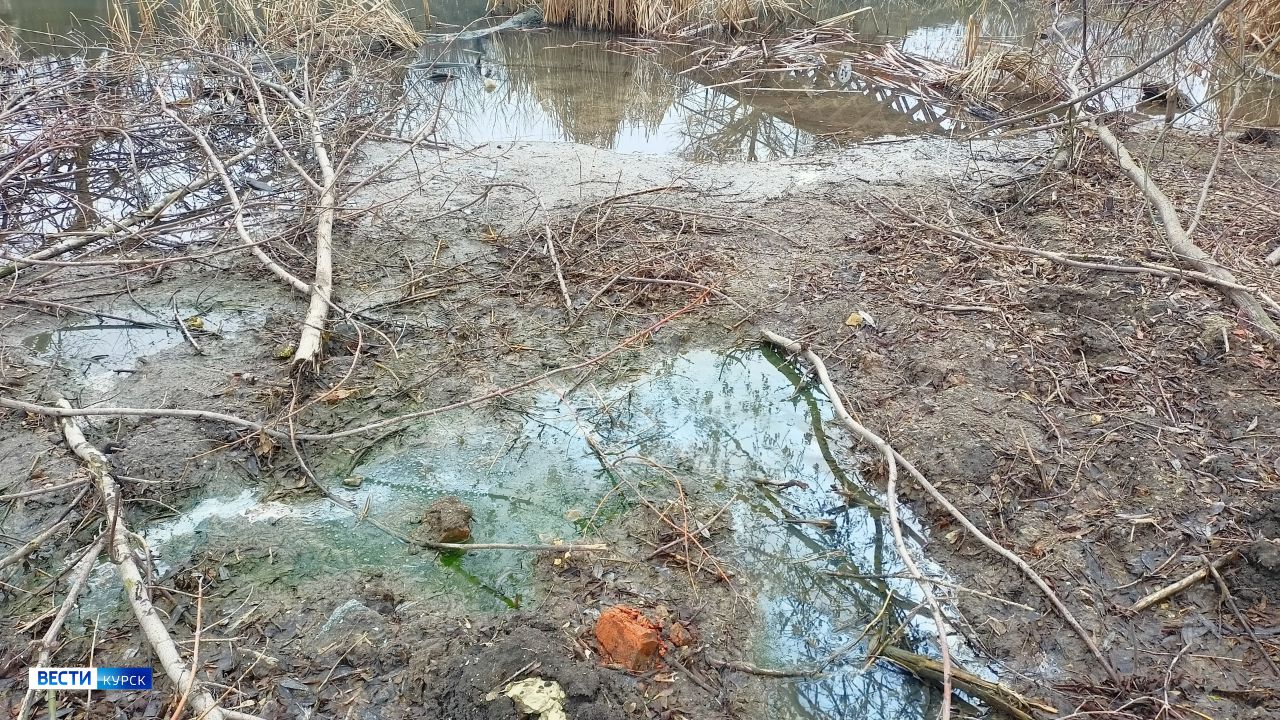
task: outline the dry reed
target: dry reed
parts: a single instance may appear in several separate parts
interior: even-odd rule
[[[1272,47],[1272,54],[1280,55],[1280,50],[1275,49],[1274,42],[1280,35],[1280,4],[1273,0],[1241,0],[1236,4],[1237,16],[1235,25],[1239,30],[1245,45],[1260,50]]]
[[[523,0],[491,0],[490,7],[496,11],[513,11],[533,4],[540,5],[546,24],[642,35],[663,35],[692,29],[703,32],[720,30],[736,32],[758,24],[764,19],[792,15],[795,11],[783,0],[538,0],[534,4]]]
[[[11,26],[0,20],[0,67],[10,68],[16,66],[19,61],[20,55],[18,50],[17,31]]]
[[[176,13],[175,22],[182,36],[201,46],[211,46],[219,43],[225,38],[224,25],[214,4],[215,0],[183,0]],[[138,0],[140,6],[146,7],[150,4],[150,0]],[[144,36],[148,33],[144,24],[143,29]],[[153,24],[156,22],[153,9]]]
[[[423,43],[423,38],[401,11],[388,0],[182,0],[175,5],[163,0],[113,0],[106,23],[117,46],[128,47],[133,42],[125,38],[132,36],[131,13],[123,6],[127,1],[136,14],[141,38],[149,38],[161,35],[161,26],[168,22],[184,37],[200,45],[211,45],[226,39],[229,31],[253,39],[256,44],[271,51],[291,49],[308,52],[323,49],[351,50],[380,44],[406,49],[416,48]],[[427,10],[427,0],[423,0],[423,8]]]
[[[948,83],[959,89],[968,98],[984,101],[996,94],[1045,99],[1056,98],[1063,95],[1063,85],[1053,71],[1052,61],[1043,54],[1038,54],[1019,47],[998,46],[989,48],[985,53],[978,54],[964,67],[958,70],[948,79]]]

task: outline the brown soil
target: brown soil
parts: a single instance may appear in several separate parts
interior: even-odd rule
[[[1075,270],[1021,256],[989,253],[922,229],[876,205],[881,193],[938,222],[951,208],[970,231],[1040,248],[1171,262],[1142,202],[1103,156],[1089,154],[1074,174],[993,189],[976,181],[1012,171],[1041,149],[1035,143],[992,145],[997,154],[966,176],[966,148],[933,139],[771,165],[695,166],[561,145],[521,145],[496,155],[451,155],[433,169],[446,183],[406,198],[416,179],[376,187],[377,200],[397,199],[367,223],[343,228],[337,280],[341,302],[384,317],[381,334],[339,322],[317,385],[302,388],[302,427],[315,433],[458,400],[599,354],[664,317],[676,316],[598,369],[600,381],[679,349],[755,342],[755,325],[804,339],[826,360],[857,415],[912,460],[986,532],[1028,560],[1050,581],[1124,677],[1112,687],[1084,646],[1018,572],[978,545],[908,483],[902,490],[932,532],[926,552],[966,588],[1038,608],[1028,613],[965,591],[954,596],[968,642],[1007,667],[1006,682],[1082,711],[1262,718],[1280,713],[1264,652],[1276,662],[1280,566],[1272,539],[1280,537],[1277,360],[1216,290],[1191,283]],[[762,716],[760,682],[712,663],[736,658],[757,617],[736,606],[733,587],[702,574],[695,585],[654,561],[541,563],[539,611],[473,618],[446,599],[425,597],[378,577],[353,577],[277,590],[266,580],[252,603],[234,582],[235,562],[290,552],[245,541],[237,547],[211,548],[165,578],[157,596],[181,640],[192,636],[193,593],[204,592],[206,613],[227,622],[201,650],[207,678],[239,689],[244,709],[273,717],[514,717],[509,701],[483,698],[517,675],[558,681],[574,718]],[[198,407],[258,418],[280,417],[294,389],[277,349],[292,342],[303,305],[243,259],[217,276],[169,269],[134,286],[131,297],[91,268],[66,272],[81,282],[44,294],[108,311],[184,293],[231,301],[250,297],[266,316],[255,328],[205,340],[203,357],[180,343],[154,354],[105,392],[86,387],[78,372],[34,358],[19,341],[59,322],[17,303],[1,307],[0,383],[6,394],[36,401],[51,386],[77,400],[143,407]],[[135,525],[213,483],[259,488],[285,500],[307,493],[296,459],[278,444],[204,421],[99,418],[89,439],[121,443],[111,459],[126,488]],[[1197,237],[1216,258],[1275,293],[1277,276],[1261,264],[1280,224],[1265,202],[1280,180],[1280,150],[1230,147]],[[619,601],[696,629],[700,641],[671,655],[658,671],[638,676],[601,665],[590,638],[594,615]],[[77,539],[44,548],[6,583],[0,690],[16,703],[48,603],[26,597],[91,535],[85,526]],[[13,470],[0,495],[79,476],[50,422],[7,411],[0,420],[0,463]],[[1130,138],[1184,208],[1192,205],[1215,144],[1172,135],[1158,146]],[[1141,614],[1124,610],[1136,599],[1238,547],[1246,551],[1222,576],[1256,642],[1212,583],[1202,583]],[[0,527],[9,538],[26,538],[65,511],[89,518],[90,503],[68,508],[75,489],[15,501]],[[377,435],[309,446],[313,464],[343,478]],[[124,617],[98,629],[97,664],[127,656],[141,641]],[[153,717],[170,698],[155,695],[97,696],[95,712]],[[567,319],[556,269],[545,252],[545,227],[526,224],[538,204],[545,209],[577,316]],[[427,223],[447,203],[457,208],[492,183],[529,183],[551,177],[535,194],[510,185],[493,188],[485,202]],[[656,532],[640,513],[612,530],[623,556],[632,533]],[[622,278],[665,279],[716,287],[747,309],[741,310],[699,288]],[[591,207],[612,195],[679,185],[620,204]],[[87,657],[83,637],[57,656],[65,666]],[[350,616],[332,624],[338,597],[361,597]],[[872,323],[845,324],[855,310]],[[254,612],[234,625],[240,605]]]

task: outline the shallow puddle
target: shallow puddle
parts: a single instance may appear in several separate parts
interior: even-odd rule
[[[576,539],[590,522],[605,524],[622,509],[638,509],[634,489],[616,487],[583,437],[589,432],[642,494],[669,498],[676,480],[702,508],[724,508],[733,532],[721,534],[716,550],[733,574],[735,591],[757,606],[760,628],[754,648],[741,648],[742,656],[766,667],[812,666],[853,641],[881,611],[906,628],[904,644],[928,654],[933,627],[914,613],[921,593],[909,582],[891,577],[902,572],[874,491],[848,469],[857,466],[840,440],[825,435],[831,409],[776,355],[754,349],[727,353],[698,351],[678,356],[634,381],[605,389],[584,388],[566,399],[551,391],[531,398],[517,410],[524,420],[516,432],[495,432],[492,415],[465,412],[415,429],[402,447],[385,451],[357,469],[362,485],[339,492],[383,522],[409,532],[425,506],[438,496],[457,495],[473,508],[475,541],[529,543]],[[269,546],[279,553],[268,563],[243,563],[234,570],[235,582],[256,582],[263,572],[281,582],[298,583],[353,571],[395,574],[428,593],[446,592],[478,611],[532,603],[530,554],[476,552],[437,562],[432,553],[416,554],[326,501],[261,503],[243,492],[203,501],[186,513],[146,530],[163,567],[204,546]],[[773,682],[772,711],[776,717],[925,717],[935,695],[901,673],[875,666],[863,673],[866,647],[856,644],[836,660],[822,678]],[[831,522],[830,530],[795,520]],[[758,482],[794,484],[779,490]]]
[[[78,374],[86,386],[97,391],[106,391],[118,379],[134,372],[138,360],[187,342],[175,322],[159,311],[143,315],[133,322],[105,318],[96,323],[81,316],[57,328],[25,337],[22,341],[23,346],[44,360],[65,364]],[[194,308],[179,308],[179,317],[192,322],[191,334],[198,338],[207,338],[243,327],[249,319],[246,315],[226,309],[209,313],[202,313]]]

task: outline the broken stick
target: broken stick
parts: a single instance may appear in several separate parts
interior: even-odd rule
[[[959,668],[952,668],[951,673],[956,688],[977,698],[989,706],[1019,720],[1032,720],[1041,715],[1058,716],[1058,709],[1042,701],[1026,697],[999,683],[992,682]],[[878,656],[903,668],[925,681],[941,684],[942,666],[937,660],[916,654],[891,645],[883,645],[875,651]]]
[[[1091,123],[1089,127],[1095,132],[1103,145],[1112,153],[1123,172],[1150,202],[1158,218],[1168,244],[1175,255],[1199,272],[1225,282],[1239,284],[1234,275],[1193,242],[1180,220],[1173,202],[1143,168],[1135,161],[1119,138],[1102,124]],[[1242,290],[1225,289],[1224,293],[1246,316],[1253,328],[1274,344],[1280,344],[1280,329],[1267,313],[1254,295]]]
[[[195,676],[194,670],[183,661],[163,619],[152,603],[148,587],[135,558],[130,542],[132,535],[120,513],[122,505],[119,486],[109,471],[109,461],[95,446],[88,442],[74,417],[61,417],[58,421],[68,446],[84,462],[102,497],[108,532],[108,556],[119,572],[126,596],[148,642],[152,647],[162,668],[176,688],[190,688],[190,703],[197,717],[203,720],[227,720],[231,716],[218,705],[211,694]],[[62,408],[70,411],[73,406],[59,396],[55,403]],[[235,717],[247,717],[241,713],[236,713]]]
[[[1238,560],[1241,554],[1239,550],[1234,550],[1215,560],[1207,566],[1189,574],[1181,579],[1143,597],[1133,604],[1129,609],[1133,613],[1140,612],[1168,598],[1173,596],[1210,577],[1210,569],[1217,570]]]

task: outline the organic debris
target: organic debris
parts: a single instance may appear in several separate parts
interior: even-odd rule
[[[447,543],[461,543],[471,538],[470,523],[474,514],[471,508],[455,496],[445,496],[434,501],[428,506],[421,520],[420,526],[415,532],[415,536],[422,536],[432,542]]]

